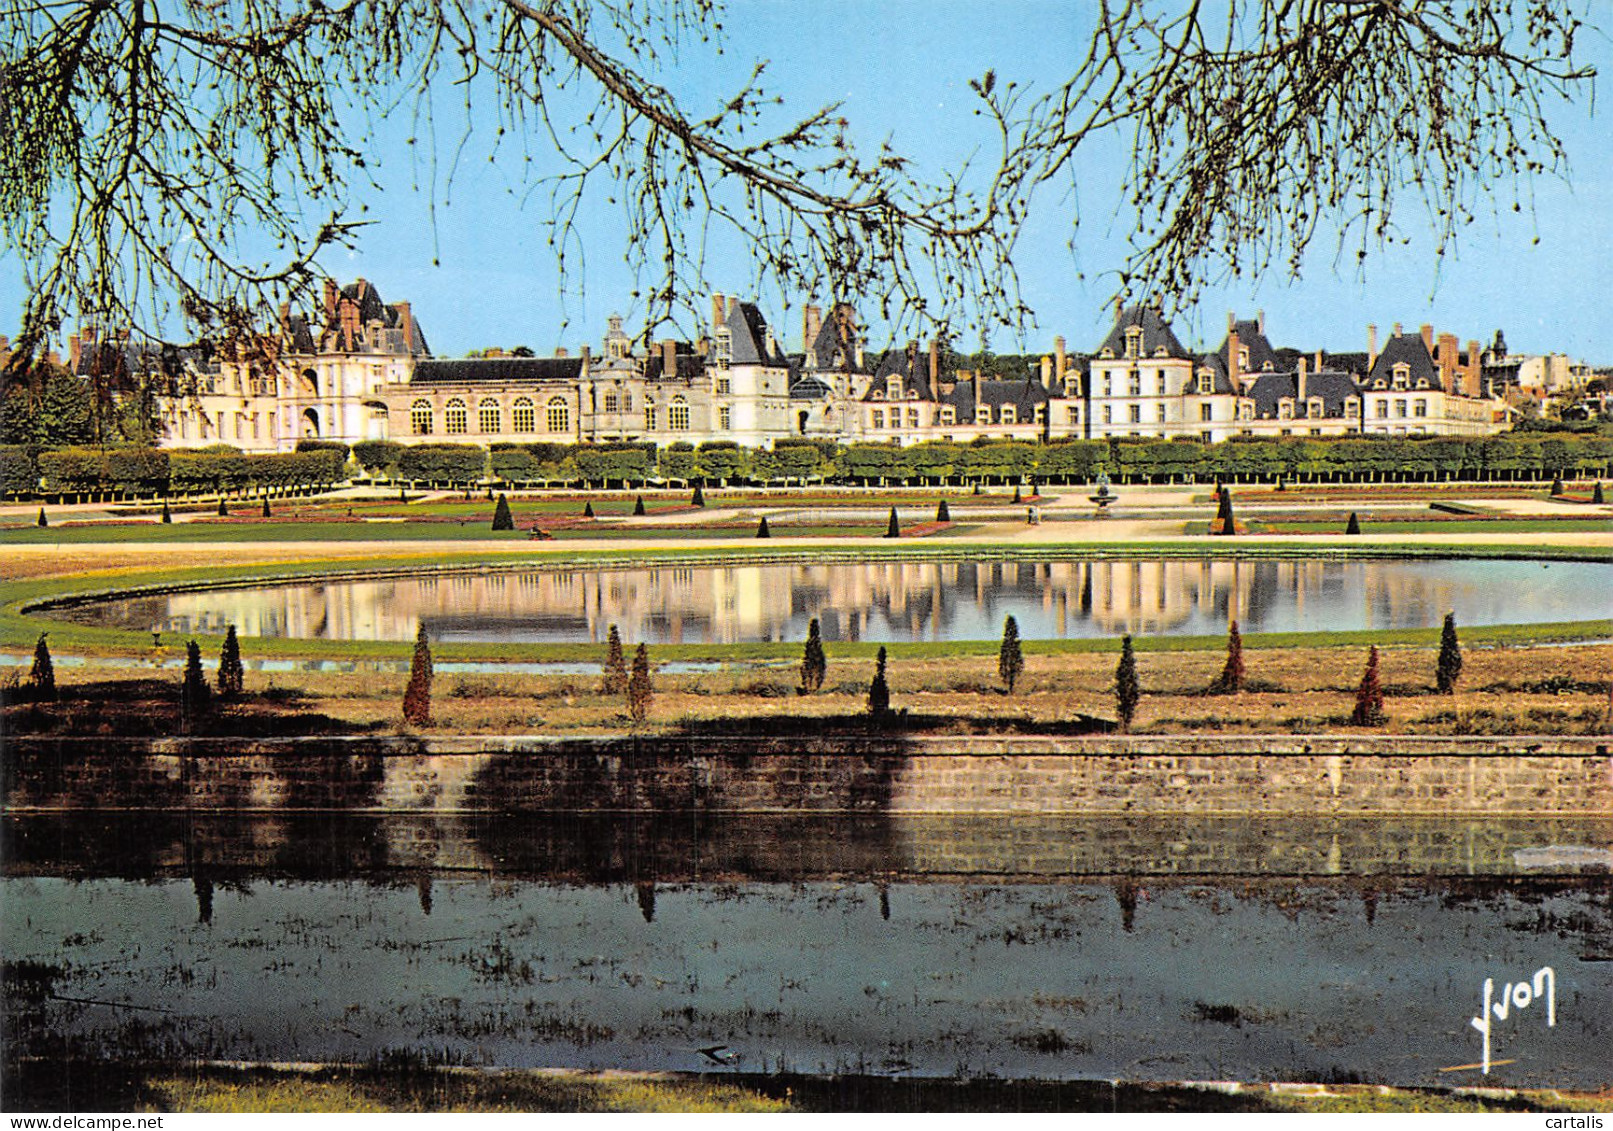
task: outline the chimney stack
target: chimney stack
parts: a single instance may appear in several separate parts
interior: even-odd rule
[[[1476,399],[1482,395],[1481,379],[1482,375],[1482,366],[1480,346],[1478,340],[1468,340],[1466,363],[1463,375],[1463,394]]]
[[[724,324],[727,307],[724,294],[720,292],[715,292],[712,298],[711,315],[711,321],[714,328]]]
[[[1433,327],[1429,324],[1423,324],[1420,328],[1420,334],[1422,338],[1424,346],[1432,357],[1434,350],[1434,344]]]
[[[404,353],[411,353],[414,339],[411,303],[407,302],[399,302],[394,305],[397,312],[401,331],[403,337]]]
[[[816,342],[821,330],[821,312],[819,307],[809,303],[803,309],[803,351],[813,351]]]
[[[1043,355],[1040,360],[1040,375],[1042,384],[1049,389],[1054,388],[1053,381],[1053,361],[1050,355]]]
[[[567,347],[561,346],[555,349],[554,357],[557,359],[565,359],[569,357],[569,351]]]
[[[589,372],[591,364],[591,345],[586,342],[582,344],[580,354],[582,375],[586,376]]]
[[[1396,321],[1391,328],[1391,339],[1402,336],[1402,323]]]
[[[662,364],[662,379],[671,379],[677,377],[676,342],[672,339],[666,339],[661,342]]]
[[[1060,334],[1054,338],[1055,360],[1055,373],[1056,387],[1062,394],[1066,387],[1068,372],[1068,359],[1065,338]]]
[[[1241,382],[1240,349],[1239,337],[1235,328],[1235,318],[1229,313],[1229,331],[1227,339],[1227,368],[1229,380],[1234,393],[1242,394]]]
[[[730,321],[737,315],[740,301],[738,296],[727,296],[727,314]]]
[[[1307,381],[1308,359],[1301,355],[1298,360],[1296,384],[1296,401],[1299,406],[1303,406],[1307,400]]]
[[[323,295],[325,315],[328,324],[335,321],[337,309],[338,288],[334,279],[326,277],[323,283]]]
[[[929,347],[928,362],[929,379],[932,390],[938,386],[940,377],[939,342],[938,337],[932,337]]]
[[[1265,336],[1265,318],[1263,309],[1257,311],[1257,328],[1261,336]]]
[[[81,338],[77,333],[69,336],[69,368],[74,374],[78,372],[81,353]],[[8,340],[5,336],[0,336],[0,354],[7,352]]]
[[[1378,355],[1377,340],[1377,328],[1375,324],[1367,324],[1367,368],[1369,372],[1375,364]]]
[[[1229,335],[1234,333],[1236,328],[1236,315],[1234,311],[1229,311],[1227,317],[1227,328]]]
[[[1447,332],[1439,335],[1438,342],[1438,367],[1441,385],[1446,394],[1453,394],[1458,392],[1456,377],[1458,360],[1457,355],[1458,348],[1456,335]]]

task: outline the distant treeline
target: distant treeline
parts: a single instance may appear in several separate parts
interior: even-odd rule
[[[797,484],[809,482],[928,485],[1025,482],[1085,483],[1103,474],[1122,484],[1221,480],[1232,482],[1415,482],[1461,480],[1506,481],[1607,476],[1613,461],[1613,436],[1554,432],[1472,437],[1238,438],[1212,445],[1193,440],[1149,440],[928,442],[912,446],[782,439],[771,449],[747,449],[726,441],[700,445],[499,443],[490,449],[468,444],[434,444],[304,442],[294,454],[255,455],[222,446],[200,449],[0,447],[0,488],[10,495],[119,493],[129,495],[265,492],[326,486],[360,474],[413,484],[465,486],[494,479],[518,486],[601,486],[644,483]]]

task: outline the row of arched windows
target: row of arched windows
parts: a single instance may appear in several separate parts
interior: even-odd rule
[[[443,409],[444,431],[448,434],[465,434],[469,429],[469,406],[463,398],[455,397],[446,402]],[[495,399],[489,397],[481,400],[475,408],[478,432],[492,434],[503,432],[503,410]],[[511,410],[512,431],[516,433],[535,433],[537,420],[536,405],[532,399],[524,396],[514,400]],[[546,403],[544,420],[547,431],[562,433],[570,430],[570,408],[564,398],[555,396]],[[428,400],[423,398],[413,401],[410,410],[411,429],[415,435],[431,435],[435,430],[434,408]]]
[[[464,398],[454,397],[447,401],[442,411],[444,432],[452,436],[469,432],[470,412],[468,403]],[[476,421],[478,432],[485,434],[497,434],[503,431],[503,413],[498,401],[488,396],[476,404]],[[544,406],[545,431],[552,433],[565,433],[571,430],[570,406],[564,398],[557,396],[549,399]],[[522,395],[511,406],[511,432],[517,434],[536,432],[537,416],[535,401]],[[435,411],[429,399],[419,398],[410,405],[410,422],[413,435],[432,435],[435,430]],[[667,412],[667,428],[676,431],[688,431],[691,425],[691,407],[682,395],[673,396]],[[657,426],[655,401],[647,398],[644,407],[645,429],[653,431]]]

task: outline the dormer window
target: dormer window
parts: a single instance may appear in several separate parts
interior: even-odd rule
[[[1398,363],[1392,367],[1392,387],[1397,390],[1407,388],[1409,381],[1409,363]]]
[[[887,398],[893,400],[899,400],[902,396],[902,382],[900,378],[894,377],[888,379],[887,384]]]
[[[1319,418],[1323,416],[1325,411],[1323,402],[1321,398],[1312,397],[1307,400],[1307,416],[1310,418]]]
[[[945,405],[940,410],[940,424],[949,426],[955,424],[956,416],[956,411],[954,407],[950,405]]]
[[[1238,419],[1242,421],[1249,421],[1254,419],[1254,406],[1252,402],[1247,400],[1240,400],[1238,407]]]
[[[1157,346],[1153,354],[1154,357],[1159,358],[1169,357],[1167,348],[1162,344]]]
[[[713,338],[713,356],[714,364],[720,368],[726,368],[730,365],[732,353],[731,330],[725,325],[720,325],[714,329]]]
[[[909,389],[906,394],[906,399],[911,400],[918,400],[918,393],[916,389]]]
[[[1249,352],[1247,346],[1240,346],[1238,353],[1238,362],[1240,371],[1248,371],[1249,367]]]
[[[1126,345],[1126,356],[1130,358],[1140,357],[1143,332],[1140,326],[1131,326],[1125,331]]]
[[[1349,416],[1354,416],[1359,413],[1360,405],[1360,401],[1358,397],[1353,396],[1346,399],[1345,404],[1345,413]]]
[[[1294,407],[1293,403],[1290,399],[1284,398],[1279,402],[1278,409],[1278,415],[1279,419],[1287,420],[1293,418]]]
[[[1017,411],[1014,405],[1003,405],[1000,410],[1000,423],[1006,425],[1011,425],[1017,423]]]
[[[1099,357],[1103,360],[1113,359],[1115,356],[1111,348],[1106,347],[1101,350]]]
[[[1198,372],[1197,381],[1197,391],[1201,394],[1209,394],[1213,393],[1213,372],[1206,370]]]
[[[992,423],[992,409],[988,406],[982,406],[978,409],[977,424],[988,425]]]

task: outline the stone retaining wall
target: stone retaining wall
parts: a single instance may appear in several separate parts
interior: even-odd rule
[[[1522,750],[1495,739],[1289,738],[1292,748],[1256,754],[1217,752],[1217,744],[1254,745],[1250,738],[1180,741],[1147,736],[1129,739],[873,739],[804,741],[677,738],[574,740],[509,737],[195,741],[18,740],[8,743],[4,761],[4,803],[9,810],[73,809],[322,810],[409,812],[625,811],[1120,814],[1613,814],[1613,757],[1594,739],[1531,740]]]

